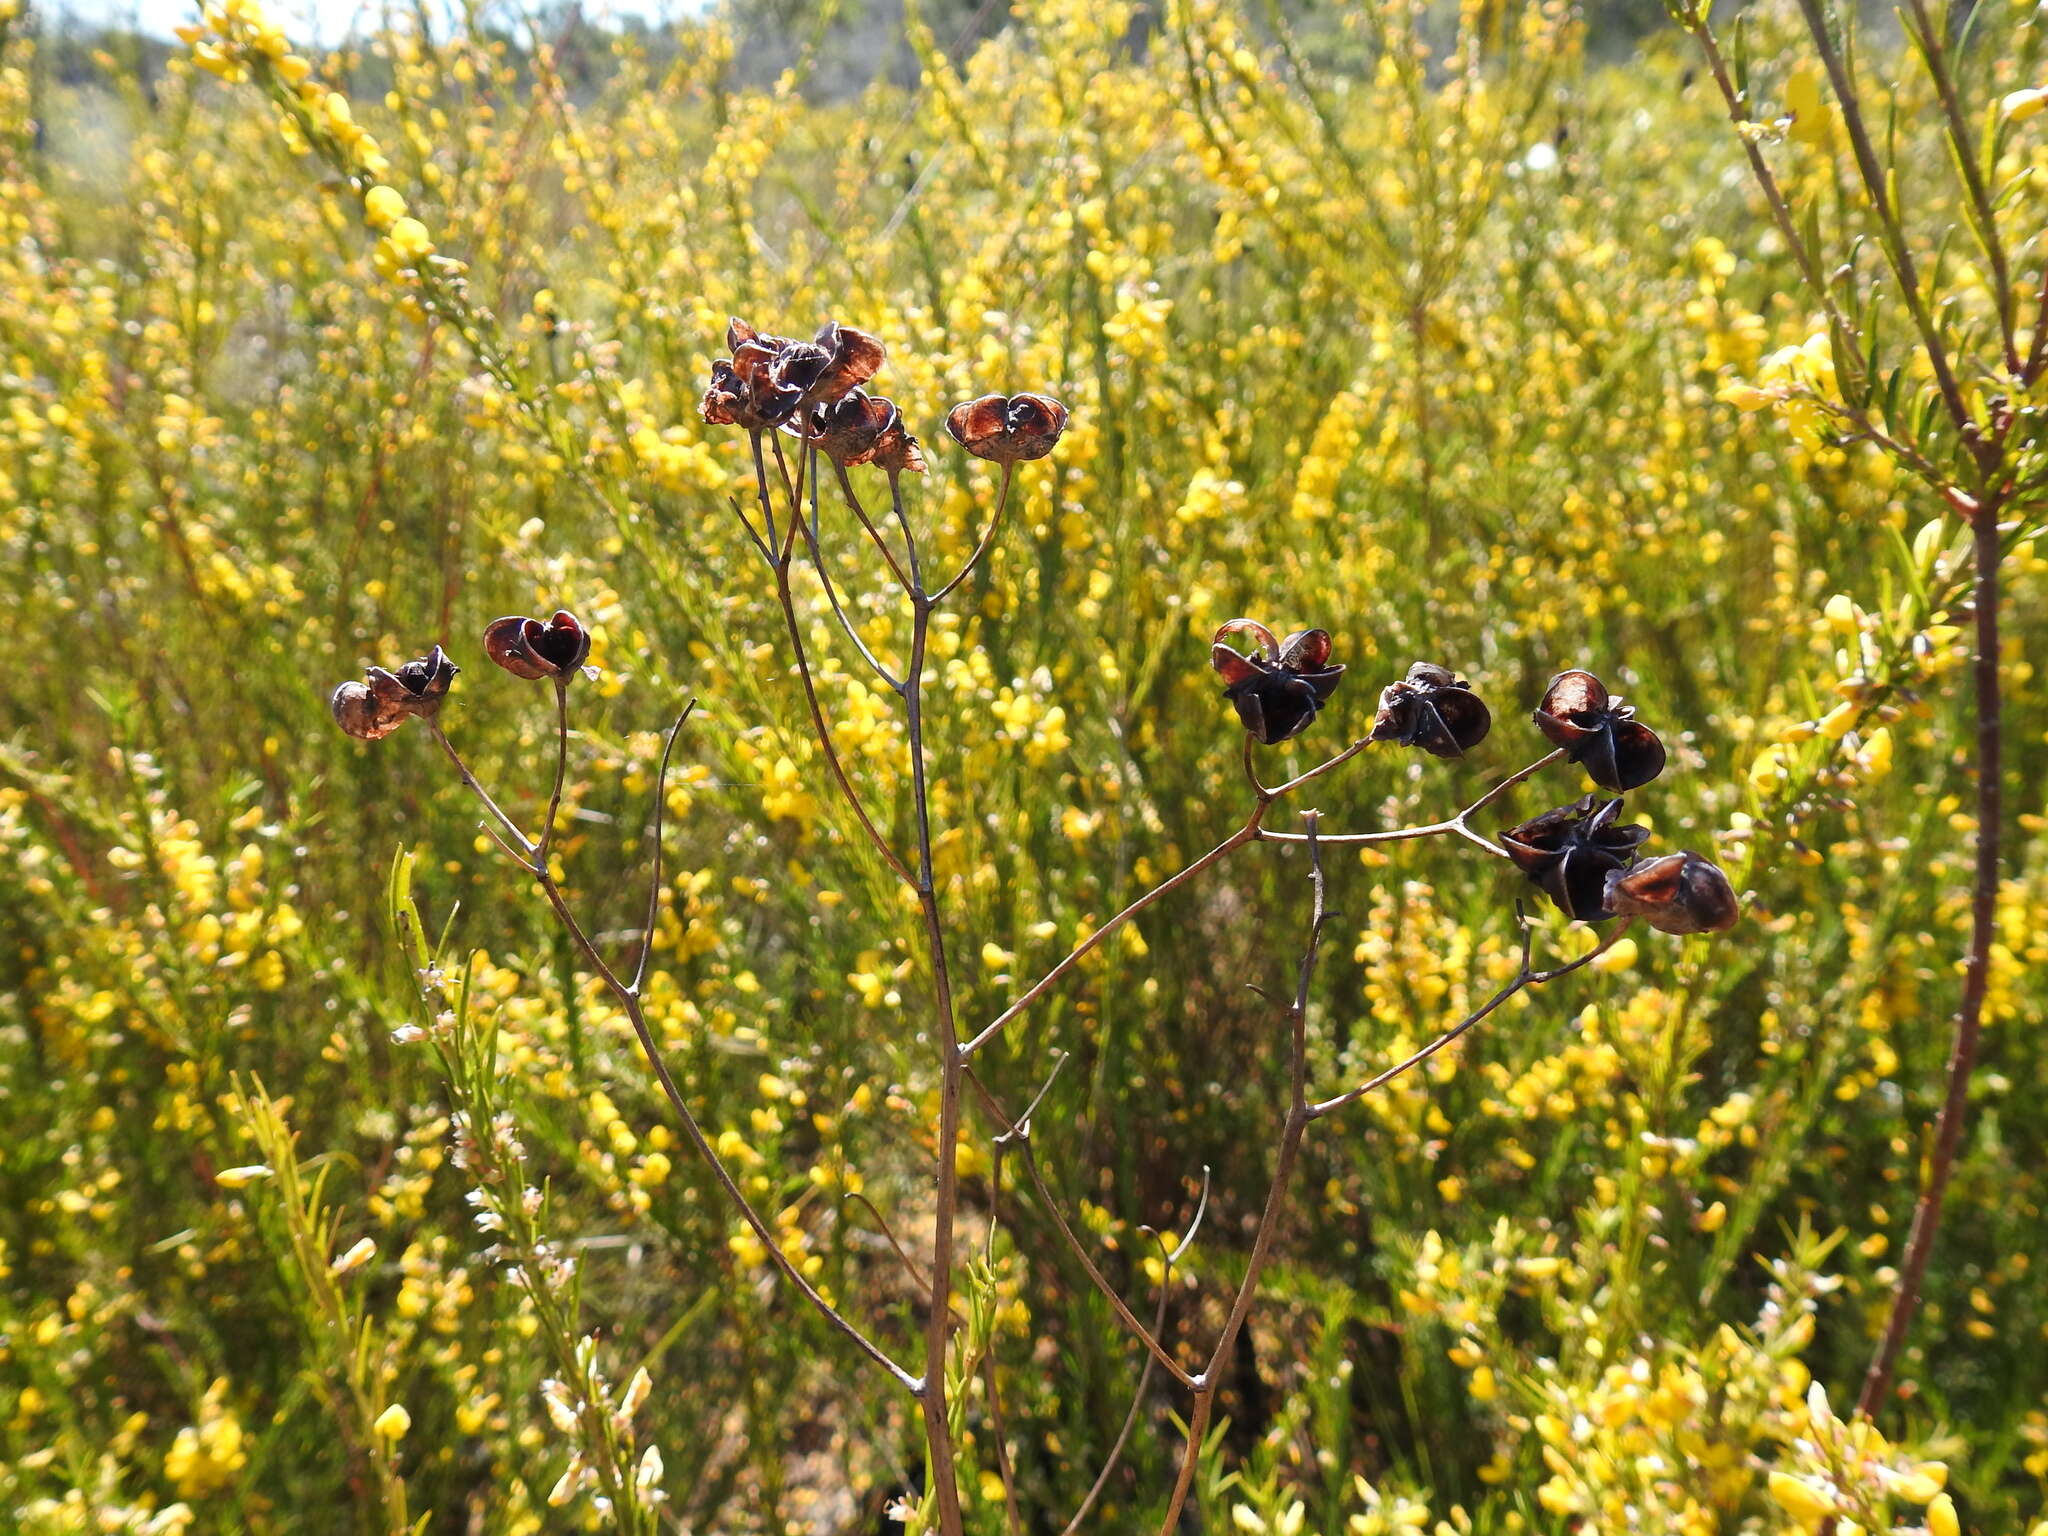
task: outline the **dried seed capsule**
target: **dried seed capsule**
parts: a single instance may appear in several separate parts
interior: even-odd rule
[[[1345,668],[1330,663],[1331,635],[1320,629],[1296,632],[1281,643],[1265,625],[1246,619],[1235,619],[1219,628],[1212,643],[1211,663],[1226,684],[1225,697],[1231,700],[1246,730],[1261,744],[1276,745],[1304,731],[1333,692]],[[1251,633],[1259,644],[1251,654],[1241,653],[1223,642],[1225,637],[1241,631]]]
[[[1008,397],[992,394],[958,405],[949,413],[945,424],[950,435],[973,455],[996,462],[1010,463],[1041,458],[1050,453],[1067,426],[1069,414],[1065,406],[1050,396],[1030,392]]]
[[[529,616],[507,616],[494,621],[484,631],[484,647],[489,658],[513,674],[525,679],[570,678],[584,664],[590,649],[590,636],[577,619],[567,611],[557,611],[546,624]]]
[[[836,464],[845,467],[872,462],[885,441],[893,435],[901,437],[900,414],[894,403],[883,397],[871,396],[857,388],[833,403],[816,407],[811,416],[809,435]]]
[[[409,716],[434,717],[459,670],[438,644],[425,655],[391,670],[373,666],[366,669],[367,683],[344,682],[330,695],[330,710],[338,726],[348,734],[364,740],[378,740],[394,732]]]
[[[1649,783],[1662,772],[1667,757],[1657,734],[1634,719],[1635,709],[1610,696],[1604,684],[1590,672],[1574,669],[1555,676],[1532,718],[1545,737],[1583,767],[1596,785],[1621,792]]]
[[[1415,662],[1404,679],[1383,689],[1370,738],[1416,747],[1441,757],[1458,757],[1481,742],[1490,731],[1490,712],[1465,679],[1436,664]]]
[[[1623,803],[1618,799],[1599,802],[1591,794],[1574,803],[1543,813],[1503,833],[1500,841],[1515,864],[1571,919],[1589,922],[1603,921],[1615,915],[1605,903],[1609,876],[1632,865],[1648,830],[1640,825],[1616,823]]]
[[[1653,928],[1670,934],[1691,934],[1722,931],[1734,925],[1740,914],[1739,900],[1726,874],[1712,861],[1697,853],[1686,851],[1656,857],[1605,877],[1604,904],[1618,915],[1640,917]]]

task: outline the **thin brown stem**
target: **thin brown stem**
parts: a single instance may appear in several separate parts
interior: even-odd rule
[[[1059,1536],[1075,1536],[1116,1472],[1137,1421],[1157,1362],[1147,1354],[1135,1391],[1130,1394],[1130,1407],[1097,1476]],[[1202,1170],[1202,1196],[1194,1208],[1194,1219],[1188,1223],[1188,1235],[1172,1245],[1159,1238],[1159,1304],[1153,1313],[1153,1333],[1165,1332],[1165,1308],[1174,1293],[1174,1268],[1202,1226],[1202,1214],[1208,1210],[1208,1168]]]
[[[1215,847],[1141,895],[1090,934],[963,1046],[963,1055],[971,1057],[1047,992],[1082,960],[1138,914],[1245,844],[1263,838],[1300,841],[1300,834],[1273,834],[1263,831],[1264,818],[1275,801],[1349,761],[1371,744],[1366,741],[1355,742],[1312,768],[1272,789],[1262,786],[1251,769],[1250,736],[1246,738],[1246,769],[1258,801],[1245,824]]]
[[[1309,992],[1328,915],[1316,812],[1304,812],[1304,831],[1310,856],[1313,903],[1309,935],[1298,970],[1296,991],[1287,1012],[1289,1040],[1289,1098],[1281,1129],[1272,1178],[1243,1276],[1225,1323],[1205,1367],[1193,1384],[1194,1394],[1180,1466],[1160,1530],[1162,1536],[1175,1536],[1181,1513],[1193,1484],[1215,1399],[1253,1302],[1284,1210],[1289,1183],[1305,1132],[1313,1116],[1307,1098],[1308,1069],[1306,1023]]]
[[[888,566],[899,587],[908,593],[912,584],[885,537],[869,516],[855,491],[845,466],[835,463],[836,476],[845,501]]]
[[[535,863],[546,864],[554,837],[556,821],[564,793],[569,733],[567,719],[567,677],[556,676],[553,680],[557,718],[557,747],[555,768],[550,798],[542,823],[534,857]]]
[[[1997,308],[2004,354],[2009,371],[2017,375],[2022,367],[2016,343],[2016,290],[2011,280],[2005,246],[1998,229],[1996,209],[1981,170],[1971,126],[1956,89],[1954,73],[1940,24],[1930,13],[1925,0],[1908,0],[1908,8],[1943,109],[1945,126],[1973,213],[1970,222],[1992,271],[1991,293]]]
[[[810,489],[812,517],[807,521],[801,519],[807,549],[834,616],[864,662],[894,692],[901,694],[905,681],[896,677],[878,658],[868,645],[843,607],[825,560],[821,545],[817,479],[813,474]],[[816,450],[813,445],[806,453],[815,455]]]
[[[681,731],[696,708],[696,699],[688,701],[668,734],[655,781],[650,833],[651,847],[651,865],[647,911],[630,989],[635,995],[640,994],[651,956],[659,911],[662,871],[662,829],[666,803],[666,782],[673,752]]]
[[[1601,939],[1593,950],[1577,959],[1546,971],[1534,971],[1531,962],[1533,940],[1531,930],[1524,923],[1521,962],[1515,977],[1480,1006],[1418,1050],[1353,1089],[1310,1105],[1310,1119],[1318,1119],[1353,1103],[1423,1063],[1502,1007],[1511,998],[1526,989],[1556,980],[1587,965],[1611,948],[1631,925],[1625,920]]]
[[[2002,700],[1999,661],[2000,549],[1997,496],[1987,496],[1974,521],[1976,648],[1974,674],[1977,771],[1975,863],[1971,933],[1947,1073],[1947,1085],[1925,1183],[1917,1203],[1886,1326],[1865,1377],[1856,1411],[1873,1418],[1889,1397],[1896,1366],[1916,1309],[1967,1116],[1969,1086],[1979,1044],[1992,946],[1996,943],[2002,820]]]
[[[609,965],[571,909],[544,862],[537,861],[538,845],[526,843],[531,861],[527,866],[560,922],[629,1019],[646,1060],[687,1138],[780,1274],[836,1330],[913,1394],[922,1391],[922,1382],[898,1364],[818,1292],[783,1252],[771,1227],[749,1201],[703,1131],[668,1068],[645,1015],[638,989],[625,983]],[[436,723],[432,729],[464,782],[489,809],[503,817]],[[526,840],[514,827],[510,828],[523,844]],[[560,729],[567,730],[565,713]]]
[[[1156,1333],[1146,1327],[1097,1265],[1073,1229],[1045,1181],[1034,1152],[1028,1123],[1020,1123],[1001,1133],[1017,1151],[1042,1208],[1099,1293],[1105,1298],[1126,1330],[1183,1386],[1192,1388],[1196,1381],[1162,1344]],[[981,1092],[985,1107],[999,1123],[1007,1123],[1001,1109],[983,1088]]]
[[[940,603],[972,573],[990,549],[1001,527],[1011,488],[1014,465],[1005,461],[1003,465],[998,501],[982,536],[968,560],[954,577],[941,586],[931,599],[935,605]]]
[[[452,763],[460,779],[510,837],[520,862],[530,862],[535,846],[513,819],[501,809],[476,778],[451,743],[437,719],[430,718],[425,722],[429,733]]]
[[[922,1402],[942,1536],[961,1536],[964,1521],[959,1503],[947,1402],[946,1361],[950,1331],[953,1252],[958,1199],[958,1146],[961,1116],[961,1085],[966,1060],[958,1033],[946,947],[944,922],[936,888],[923,731],[921,684],[932,606],[921,592],[913,592],[913,637],[903,688],[918,852],[915,884],[927,939],[940,1051],[940,1098],[930,1294],[926,1323],[926,1364]]]
[[[1914,258],[1893,204],[1889,181],[1879,162],[1862,115],[1860,100],[1844,60],[1829,31],[1821,0],[1799,0],[1800,8],[1833,87],[1860,176],[1879,222],[1880,240],[1905,305],[1919,333],[1940,394],[1955,427],[1968,443],[1975,435],[1975,425],[1956,380],[1946,348],[1926,303]]]
[[[817,697],[817,680],[811,676],[811,660],[803,648],[803,623],[797,614],[797,597],[787,577],[791,564],[786,553],[774,562],[774,589],[782,610],[782,628],[786,633],[807,709],[811,712],[811,729],[827,768],[868,841],[905,886],[919,884],[870,816],[831,738],[831,727],[825,723],[825,710]],[[764,511],[774,500],[768,491],[768,469],[760,456],[760,434],[756,434],[753,464]],[[790,515],[800,521],[804,511],[794,505]]]
[[[1502,797],[1507,791],[1544,769],[1563,760],[1566,754],[1559,748],[1502,780],[1451,818],[1436,822],[1365,833],[1318,834],[1318,842],[1331,846],[1367,845],[1410,840],[1449,834],[1464,836],[1495,855],[1505,857],[1505,850],[1470,827],[1470,819]],[[1306,841],[1305,834],[1276,832],[1262,828],[1255,834],[1259,840],[1282,843],[1301,843]]]
[[[903,538],[910,569],[909,589],[914,601],[922,597],[924,588],[919,547],[909,522],[902,495],[900,471],[890,470],[888,474],[892,513]]]
[[[1097,928],[962,1047],[963,1055],[971,1057],[1057,984],[1059,980],[1135,916],[1253,839],[1257,831],[1250,823],[1170,877],[1132,901],[1101,927]]]
[[[1818,265],[1817,255],[1808,249],[1786,198],[1763,152],[1744,95],[1738,88],[1702,6],[1698,17],[1686,21],[1721,95],[1752,172],[1782,238],[1792,253],[1810,292],[1822,304],[1832,322],[1852,342],[1852,350],[1861,344],[1861,333],[1837,301]]]

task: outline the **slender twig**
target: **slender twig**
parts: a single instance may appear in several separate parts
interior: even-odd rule
[[[1075,1233],[1045,1181],[1035,1155],[1028,1124],[1018,1124],[1003,1134],[1018,1153],[1042,1208],[1099,1293],[1103,1295],[1127,1331],[1183,1386],[1193,1389],[1196,1379],[1170,1354],[1154,1331],[1147,1329],[1099,1267]],[[985,1106],[999,1122],[1005,1117],[984,1088],[980,1092]]]
[[[902,535],[910,568],[909,589],[914,600],[922,596],[924,588],[918,544],[910,526],[902,495],[901,472],[891,469],[888,474],[892,513]]]
[[[1808,249],[1783,191],[1762,150],[1744,93],[1737,86],[1703,6],[1695,17],[1686,18],[1685,25],[1697,43],[1719,91],[1751,169],[1779,231],[1795,259],[1811,293],[1821,303],[1831,321],[1852,342],[1852,354],[1861,344],[1861,331],[1841,307],[1819,267],[1816,254]]]
[[[1981,171],[1971,127],[1958,95],[1941,26],[1930,13],[1925,0],[1908,0],[1908,6],[1943,110],[1945,127],[1973,214],[1970,222],[1992,270],[1991,290],[1997,310],[2007,368],[2017,376],[2022,364],[2016,345],[2016,290],[2010,277],[2007,255],[1997,224],[1997,211]]]
[[[1470,818],[1502,797],[1506,792],[1546,768],[1563,760],[1566,754],[1559,748],[1502,780],[1451,818],[1437,822],[1364,833],[1318,834],[1318,841],[1325,845],[1365,845],[1409,840],[1448,834],[1464,836],[1495,855],[1505,857],[1505,850],[1469,826]],[[1301,843],[1307,841],[1304,834],[1272,831],[1262,828],[1255,834],[1259,840],[1282,843]]]
[[[835,462],[836,476],[845,501],[889,567],[898,585],[907,592],[911,589],[911,581],[904,571],[886,538],[873,522],[857,494],[845,467]]]
[[[556,676],[553,680],[557,718],[557,750],[553,784],[547,809],[540,827],[539,836],[533,857],[535,862],[546,864],[554,838],[555,826],[564,792],[569,734],[567,719],[567,677]]]
[[[1258,800],[1246,822],[1221,843],[1135,899],[1090,934],[963,1046],[963,1054],[971,1057],[1041,997],[1082,960],[1138,914],[1248,842],[1276,835],[1263,832],[1264,818],[1275,801],[1350,760],[1370,744],[1364,741],[1355,742],[1316,766],[1272,789],[1260,784],[1250,765],[1250,736],[1246,738],[1246,770]]]
[[[923,1382],[902,1367],[818,1292],[781,1249],[777,1235],[748,1199],[719,1156],[688,1105],[667,1066],[645,1014],[638,990],[619,978],[574,914],[544,861],[538,860],[539,846],[525,841],[477,781],[437,723],[430,722],[432,733],[452,761],[464,783],[504,823],[527,849],[528,867],[561,924],[629,1018],[649,1066],[691,1144],[778,1271],[828,1323],[912,1393],[922,1392]],[[566,734],[566,712],[562,713],[560,729]]]
[[[942,1536],[959,1536],[964,1525],[953,1468],[945,1365],[950,1331],[953,1248],[958,1199],[958,1160],[962,1077],[966,1062],[954,1009],[943,916],[937,893],[923,734],[922,679],[932,606],[920,591],[912,591],[913,629],[903,691],[917,841],[916,890],[927,941],[940,1053],[940,1093],[930,1295],[926,1323],[926,1367],[922,1397]],[[914,572],[918,553],[906,525]]]
[[[1862,115],[1860,100],[1840,50],[1836,47],[1820,0],[1799,0],[1799,5],[1834,90],[1859,174],[1878,220],[1880,240],[1898,287],[1899,295],[1920,334],[1936,384],[1952,422],[1967,443],[1973,443],[1975,424],[1955,377],[1946,348],[1925,299],[1912,252],[1893,205],[1889,181],[1879,162]]]
[[[929,1282],[924,1273],[904,1248],[880,1210],[864,1192],[852,1191],[845,1198],[850,1203],[857,1202],[867,1210],[877,1230],[892,1250],[915,1285],[922,1289],[928,1287]]]
[[[757,494],[765,531],[764,551],[773,565],[782,546],[778,531],[762,448],[762,432],[757,428],[750,430],[749,435],[756,480]]]
[[[1277,1231],[1294,1165],[1312,1113],[1307,1098],[1308,1068],[1306,1022],[1309,992],[1328,915],[1316,811],[1304,812],[1304,831],[1309,852],[1313,901],[1309,934],[1298,970],[1296,991],[1287,1012],[1289,1040],[1289,1098],[1279,1137],[1272,1178],[1242,1279],[1225,1323],[1205,1366],[1193,1384],[1194,1399],[1186,1423],[1186,1438],[1176,1480],[1160,1528],[1161,1536],[1174,1536],[1195,1475],[1220,1384],[1250,1310]]]
[[[637,995],[641,991],[653,948],[662,884],[662,827],[666,803],[666,781],[673,752],[682,730],[695,709],[696,699],[688,701],[668,734],[654,786],[654,799],[650,830],[651,864],[647,910],[630,990]]]
[[[1523,921],[1521,963],[1515,976],[1480,1006],[1418,1050],[1353,1089],[1310,1105],[1310,1119],[1318,1119],[1353,1103],[1429,1059],[1500,1008],[1512,997],[1527,989],[1559,979],[1587,965],[1611,948],[1631,925],[1625,920],[1607,933],[1590,953],[1559,966],[1541,972],[1532,968],[1533,930]]]
[[[1119,1464],[1139,1414],[1145,1402],[1156,1360],[1148,1353],[1143,1364],[1124,1420],[1099,1472],[1073,1515],[1063,1528],[1061,1536],[1076,1536]],[[1169,1246],[1163,1235],[1158,1238],[1161,1250],[1162,1274],[1153,1325],[1155,1335],[1163,1332],[1171,1291],[1174,1265],[1192,1242],[1205,1214],[1210,1190],[1210,1171],[1205,1165],[1201,1197],[1187,1233],[1178,1244]]]
[[[1947,1073],[1947,1085],[1925,1183],[1916,1207],[1886,1326],[1867,1372],[1857,1405],[1859,1415],[1873,1418],[1888,1398],[1897,1361],[1915,1312],[1967,1115],[1969,1084],[1977,1052],[1988,985],[1990,953],[1996,941],[2002,818],[2002,704],[1999,658],[2000,551],[1997,498],[1988,497],[1974,520],[1976,652],[1974,662],[1976,745],[1976,846],[1971,933]]]
[[[1256,830],[1248,826],[1239,829],[1214,848],[1140,896],[1089,935],[962,1047],[964,1055],[971,1057],[1048,991],[1086,956],[1143,910],[1188,882],[1238,848],[1252,840]]]
[[[779,605],[816,739],[834,781],[871,845],[904,884],[916,886],[916,878],[876,825],[846,771],[827,724],[802,637],[802,623],[796,610],[790,575],[792,562],[786,549],[772,563]],[[773,526],[773,499],[760,446],[760,433],[752,434],[758,498],[772,530]],[[801,522],[801,507],[792,504],[788,512],[793,522]]]
[[[892,691],[901,695],[905,682],[898,678],[877,658],[843,608],[821,548],[817,477],[813,474],[810,486],[812,517],[807,521],[801,519],[807,549],[832,611],[843,630],[865,663]],[[816,454],[814,444],[806,452]]]
[[[766,563],[772,568],[775,562],[775,556],[747,515],[740,501],[735,497],[728,497],[728,502],[750,541]]]
[[[1101,1292],[1121,1320],[1156,1359],[1186,1385],[1192,1381],[1160,1343],[1156,1334],[1145,1329],[1102,1273],[1056,1203],[1037,1166],[1032,1147],[1033,1118],[1067,1062],[1066,1052],[1057,1053],[1054,1065],[1022,1114],[1013,1116],[1006,1111],[970,1066],[964,1074],[999,1130],[993,1141],[997,1159],[1014,1149],[1024,1157],[1027,1172],[1043,1208],[1093,1284]]]
[[[1005,462],[1003,466],[997,505],[978,544],[959,572],[950,580],[944,583],[932,596],[932,603],[939,604],[971,574],[990,549],[1000,529],[1010,493],[1014,467],[1013,463]]]
[[[495,820],[508,834],[517,851],[516,855],[523,863],[531,860],[535,846],[511,817],[501,809],[476,778],[455,749],[436,718],[428,718],[425,723],[431,737],[438,744],[454,766],[462,782],[479,800]]]

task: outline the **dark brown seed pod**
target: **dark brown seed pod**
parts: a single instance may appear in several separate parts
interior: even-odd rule
[[[872,462],[885,438],[900,433],[900,414],[894,403],[883,397],[871,396],[856,388],[835,402],[817,407],[811,415],[810,435],[824,453],[838,465],[846,467]]]
[[[395,731],[407,717],[403,709],[382,702],[365,683],[350,681],[339,684],[330,697],[330,710],[337,725],[348,735],[364,740],[379,740]]]
[[[714,361],[699,412],[709,425],[737,425],[754,431],[779,426],[795,414],[804,398],[804,390],[781,376],[796,344],[786,338],[761,334],[736,317],[729,322],[726,340],[731,357]],[[829,361],[829,353],[806,343],[806,358],[815,354],[814,377]]]
[[[1635,709],[1610,696],[1604,684],[1590,672],[1574,669],[1556,675],[1532,718],[1545,737],[1583,767],[1596,785],[1621,792],[1648,784],[1662,772],[1666,759],[1665,749],[1655,733],[1634,718]]]
[[[879,339],[870,334],[834,321],[827,321],[817,334],[814,344],[826,353],[826,364],[808,388],[808,396],[814,403],[830,404],[865,386],[879,371],[885,359],[885,350]]]
[[[1603,921],[1615,915],[1605,903],[1609,875],[1632,866],[1648,830],[1640,825],[1617,823],[1623,801],[1616,799],[1601,802],[1589,795],[1570,805],[1545,812],[1503,833],[1500,841],[1514,863],[1571,919],[1589,922]]]
[[[996,462],[1010,463],[1041,458],[1050,453],[1064,431],[1070,417],[1065,405],[1044,394],[1026,393],[1008,397],[992,394],[955,406],[946,419],[947,432],[973,455]]]
[[[508,616],[493,621],[484,632],[484,649],[491,660],[515,675],[530,680],[573,677],[587,658],[590,648],[590,635],[572,614],[558,610],[546,624],[529,616]]]
[[[1639,917],[1659,931],[1672,934],[1694,934],[1723,931],[1733,926],[1740,914],[1740,904],[1729,879],[1716,863],[1694,852],[1683,851],[1647,860],[1628,869],[1607,874],[1604,890],[1604,904],[1617,915]]]
[[[422,657],[406,662],[393,671],[374,666],[366,669],[367,683],[344,682],[330,695],[330,710],[338,726],[348,734],[364,740],[378,740],[392,733],[409,717],[433,718],[459,670],[438,644]]]
[[[1412,665],[1405,679],[1383,689],[1370,736],[1374,741],[1388,741],[1419,748],[1440,757],[1459,757],[1483,740],[1491,728],[1490,712],[1464,678],[1443,667],[1420,661]]]
[[[918,439],[903,428],[899,418],[887,428],[877,440],[869,461],[892,476],[905,473],[924,474],[928,469]]]
[[[1334,691],[1345,669],[1330,662],[1332,644],[1329,632],[1318,629],[1296,632],[1281,643],[1269,628],[1251,619],[1235,619],[1220,627],[1212,641],[1211,664],[1227,684],[1223,693],[1233,704],[1246,730],[1261,744],[1272,745],[1290,739],[1308,726]],[[1226,636],[1247,632],[1258,642],[1256,650],[1243,654],[1224,642]]]

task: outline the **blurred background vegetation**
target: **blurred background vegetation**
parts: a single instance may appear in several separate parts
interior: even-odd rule
[[[441,641],[460,665],[448,730],[516,816],[545,804],[553,726],[542,698],[484,664],[475,637],[496,614],[573,607],[595,632],[558,855],[594,930],[624,946],[638,929],[657,734],[686,694],[701,701],[674,776],[649,1007],[683,1086],[806,1270],[885,1341],[915,1335],[915,1298],[875,1212],[914,1243],[929,1211],[934,1085],[922,936],[821,777],[769,590],[726,509],[749,470],[694,409],[731,313],[798,335],[832,315],[886,340],[883,379],[934,460],[910,512],[937,547],[963,555],[990,497],[987,468],[934,446],[945,407],[986,390],[1048,389],[1075,412],[958,621],[936,634],[930,746],[964,1018],[982,1022],[1126,901],[1232,831],[1249,806],[1207,636],[1233,615],[1333,631],[1346,685],[1282,762],[1304,767],[1366,731],[1378,688],[1421,658],[1465,671],[1496,711],[1489,741],[1455,764],[1375,752],[1315,788],[1327,831],[1444,815],[1543,750],[1524,716],[1556,669],[1593,667],[1664,733],[1674,764],[1629,813],[1729,866],[1750,910],[1729,942],[1642,937],[1584,976],[1522,998],[1437,1061],[1313,1135],[1187,1528],[1287,1532],[1776,1530],[1817,1524],[1771,1474],[1852,1484],[1866,1523],[1967,1527],[2026,1530],[2048,1486],[2048,1290],[2042,1286],[2044,847],[2043,558],[2022,539],[2009,572],[2010,854],[1974,1115],[1879,1472],[1830,1465],[1827,1391],[1845,1414],[1886,1304],[1940,1084],[1969,892],[1959,521],[1879,453],[1716,398],[1815,327],[1711,83],[1648,7],[941,0],[845,9],[784,0],[652,28],[491,10],[397,13],[311,58],[500,339],[493,367],[380,256],[359,199],[292,144],[260,91],[198,70],[183,44],[7,18],[0,76],[0,564],[14,611],[0,709],[0,1520],[24,1531],[274,1532],[605,1529],[589,1490],[549,1503],[586,1431],[549,1412],[564,1337],[612,1384],[651,1377],[628,1438],[660,1449],[665,1523],[699,1532],[870,1532],[921,1471],[916,1415],[787,1294],[667,1123],[625,1026],[417,731],[370,748],[331,729],[327,690]],[[1161,1279],[1144,1227],[1184,1231],[1208,1166],[1209,1219],[1165,1298],[1168,1338],[1201,1350],[1242,1267],[1285,1094],[1285,1033],[1249,984],[1287,991],[1309,911],[1300,850],[1258,845],[1133,925],[980,1062],[1010,1104],[1071,1053],[1036,1125],[1051,1187],[1141,1313]],[[962,1161],[1008,1392],[966,1405],[971,1530],[1005,1530],[994,1442],[1009,1450],[1027,1531],[1060,1531],[1130,1407],[1141,1358],[971,1118]],[[1515,881],[1472,850],[1429,842],[1331,859],[1336,924],[1312,1001],[1311,1055],[1331,1092],[1421,1043],[1513,973]],[[505,1271],[450,1145],[457,1086],[419,1043],[420,993],[386,906],[397,851],[497,1047],[483,1070],[547,1199],[535,1230],[577,1266],[558,1317]],[[839,745],[897,832],[909,811],[903,746],[808,579],[799,587]],[[1177,1396],[1155,1377],[1089,1530],[1145,1530],[1171,1478]],[[2041,82],[2036,13],[1999,0],[1960,56],[1978,104]],[[1895,95],[1899,153],[1940,188],[1925,80],[1873,24],[1858,65]],[[1842,200],[1843,151],[1824,114],[1790,108],[1767,153],[1803,197]],[[1815,90],[1802,36],[1765,4],[1748,36],[1760,117]],[[2048,116],[2001,139],[2015,228],[2041,227]],[[833,556],[875,644],[903,631],[843,527]],[[1553,778],[1515,792],[1501,825],[1579,793]],[[1583,945],[1546,919],[1544,953]]]

